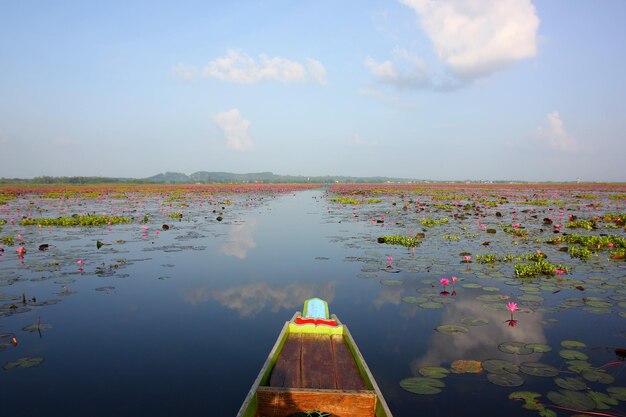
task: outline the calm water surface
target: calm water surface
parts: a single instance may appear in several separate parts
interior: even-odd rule
[[[576,339],[588,344],[584,351],[595,368],[617,360],[612,349],[624,345],[624,318],[617,314],[622,312],[624,265],[593,259],[578,272],[588,278],[586,295],[610,302],[608,315],[587,312],[579,290],[568,287],[526,288],[511,281],[511,272],[491,271],[488,266],[460,263],[459,252],[484,253],[481,237],[460,243],[440,238],[426,241],[412,254],[404,247],[376,244],[376,236],[407,232],[400,222],[371,223],[380,216],[380,207],[357,213],[326,200],[323,189],[267,197],[247,207],[240,203],[224,209],[224,222],[215,222],[211,204],[193,206],[181,223],[159,214],[159,201],[149,199],[138,209],[154,218],[144,230],[137,223],[107,228],[49,229],[4,225],[4,232],[20,234],[30,249],[22,263],[8,247],[0,259],[0,293],[6,298],[0,304],[18,303],[7,298],[24,294],[39,301],[61,300],[54,305],[29,305],[30,311],[0,317],[0,334],[14,333],[20,344],[0,350],[0,364],[26,356],[44,356],[44,363],[35,368],[0,371],[0,416],[234,416],[284,324],[308,297],[319,296],[329,301],[331,311],[347,324],[373,372],[395,416],[506,415],[538,415],[507,398],[513,390],[557,391],[552,378],[525,376],[524,386],[516,388],[498,386],[488,382],[485,373],[447,376],[442,394],[425,396],[409,393],[398,386],[401,379],[416,375],[423,365],[449,366],[455,360],[507,359],[517,364],[530,361],[547,363],[563,371],[562,377],[574,376],[558,353],[563,339]],[[484,306],[490,303],[476,297],[502,294],[520,302],[517,327],[507,327],[508,311]],[[548,344],[552,352],[513,356],[497,349],[500,343],[514,341]],[[490,323],[471,327],[467,334],[451,335],[434,331],[440,324],[459,324],[466,317],[481,317]],[[440,297],[440,277],[459,276],[454,296]],[[443,303],[434,310],[401,300],[407,296],[424,297]],[[22,327],[39,321],[53,327],[40,333],[22,331]],[[620,365],[609,369],[616,381],[605,386],[626,385]],[[460,225],[454,225],[439,233],[464,233]],[[41,242],[55,245],[45,252],[35,250]],[[540,296],[525,303],[518,298],[526,295]],[[172,225],[168,231],[159,231],[162,221]],[[98,240],[111,245],[95,248]],[[470,283],[480,284],[478,289],[463,286]],[[532,244],[518,251],[534,251]],[[83,259],[82,272],[75,260]],[[387,257],[395,258],[388,269]]]

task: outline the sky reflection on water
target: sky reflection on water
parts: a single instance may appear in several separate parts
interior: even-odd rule
[[[0,415],[32,416],[47,415],[88,415],[99,416],[234,415],[262,365],[282,325],[312,295],[328,299],[332,312],[348,325],[396,416],[422,415],[478,415],[491,412],[534,415],[507,398],[509,390],[488,383],[483,375],[465,374],[447,378],[445,391],[437,396],[418,396],[402,390],[398,384],[401,379],[417,374],[421,365],[447,365],[458,359],[502,359],[546,362],[565,367],[558,353],[562,338],[578,338],[596,344],[593,361],[596,366],[615,360],[609,347],[623,344],[623,319],[615,314],[592,316],[579,309],[551,311],[577,292],[566,290],[550,295],[544,304],[525,303],[515,317],[520,324],[515,328],[507,327],[508,311],[486,309],[476,296],[495,294],[517,298],[524,293],[484,266],[457,264],[458,253],[468,246],[443,240],[423,243],[413,256],[406,248],[376,244],[376,236],[406,229],[397,224],[372,225],[370,220],[381,215],[375,207],[356,215],[352,208],[329,204],[320,189],[279,196],[248,207],[238,202],[224,210],[224,220],[218,223],[206,202],[189,208],[190,216],[179,222],[155,214],[146,231],[137,224],[91,229],[18,229],[32,245],[45,241],[55,244],[48,252],[31,251],[22,264],[8,251],[0,260],[0,274],[21,280],[0,288],[0,293],[37,295],[38,300],[58,299],[62,302],[0,319],[0,333],[17,333],[21,343],[0,353],[3,363],[21,356],[45,356],[45,362],[37,368],[0,372]],[[550,344],[554,351],[525,357],[499,352],[498,344],[512,341]],[[464,317],[482,317],[490,322],[484,326],[472,326],[467,334],[447,335],[432,330],[442,324],[459,324]],[[423,296],[447,302],[440,309],[425,309],[402,300],[404,296]],[[455,296],[441,298],[440,276],[459,275]],[[19,330],[39,319],[54,326],[40,336]],[[528,377],[524,389],[548,390],[551,380]],[[624,269],[617,264],[604,273],[618,278]],[[148,201],[145,210],[157,214],[158,201]],[[484,288],[464,288],[463,284],[479,282]],[[385,280],[399,280],[399,286],[382,285]],[[82,273],[75,264],[78,258],[85,260]],[[171,228],[156,234],[165,220]],[[111,244],[96,250],[96,240]],[[387,257],[393,257],[394,268],[387,268]],[[59,296],[64,287],[76,293]],[[58,260],[60,267],[50,266],[50,260]],[[493,293],[483,289],[487,286],[497,286]],[[613,287],[594,291],[615,291]]]

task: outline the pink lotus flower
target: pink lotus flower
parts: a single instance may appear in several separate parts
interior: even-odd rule
[[[77,266],[78,264],[79,266],[83,265],[83,261],[84,260],[81,259],[77,260],[76,264],[77,262]]]
[[[564,270],[560,269],[556,269],[555,271],[556,275],[562,275],[566,272]]]
[[[453,276],[451,277],[452,281],[453,284],[457,282],[456,281],[459,279],[455,276]]]
[[[514,228],[518,228],[522,225],[519,223],[513,223],[511,226]]]
[[[440,281],[441,283],[444,287],[450,284],[450,280],[446,278],[441,278]]]
[[[519,310],[519,308],[515,302],[511,302],[507,303],[507,308],[512,314],[515,311]]]
[[[25,254],[26,253],[26,249],[25,248],[20,246],[16,250],[16,254],[17,252],[19,256],[20,254],[20,256]]]
[[[471,261],[471,256],[469,255],[465,255],[464,258],[465,262],[468,263]]]

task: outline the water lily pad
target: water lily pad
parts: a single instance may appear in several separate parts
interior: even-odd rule
[[[445,387],[445,383],[439,379],[423,377],[410,377],[404,379],[400,381],[400,386],[405,390],[416,394],[425,395],[431,395],[440,393],[442,391],[441,388]]]
[[[596,406],[596,402],[592,397],[585,393],[577,391],[565,390],[559,390],[559,392],[550,391],[547,395],[548,399],[559,406],[576,409],[576,410],[587,411],[593,410]]]
[[[560,356],[565,359],[572,360],[578,360],[585,361],[588,359],[588,355],[580,351],[567,349],[564,349],[559,351],[559,356]]]
[[[451,371],[456,374],[467,373],[479,373],[483,371],[483,368],[480,361],[472,360],[455,360],[451,365]]]
[[[561,342],[561,346],[566,349],[581,349],[586,347],[586,344],[582,342],[574,340],[565,340]]]
[[[8,370],[15,368],[29,368],[37,366],[44,362],[44,357],[21,357],[11,362],[7,362],[3,367],[3,369]]]
[[[626,387],[612,386],[614,387],[609,387],[608,386],[607,391],[610,395],[612,397],[620,401],[626,401]]]
[[[489,359],[481,362],[483,369],[491,373],[519,373],[519,367],[512,362],[504,360],[498,359]]]
[[[568,366],[568,370],[573,371],[571,372],[581,373],[588,370],[594,369],[591,363],[590,363],[586,361],[576,360],[572,360],[567,362]]]
[[[382,279],[384,280],[380,280],[380,282],[382,285],[389,286],[398,286],[403,284],[403,281],[399,280],[391,279]]]
[[[595,400],[596,404],[596,409],[607,410],[614,406],[618,405],[618,401],[615,399],[604,393],[595,391],[589,391],[588,394]]]
[[[402,298],[402,301],[406,303],[413,303],[417,304],[426,302],[429,300],[428,299],[424,297],[406,296]]]
[[[552,351],[552,349],[549,345],[537,343],[529,343],[525,345],[526,348],[531,349],[532,349],[534,353],[544,353]]]
[[[538,400],[541,396],[541,394],[536,392],[524,391],[515,391],[509,395],[509,399],[514,400],[522,400],[526,403],[522,407],[526,409],[539,411],[545,408]]]
[[[487,287],[483,287],[484,292],[485,291],[492,292],[497,292],[501,291],[500,288],[491,286],[485,286]]]
[[[470,330],[465,327],[459,325],[455,325],[449,324],[447,325],[441,325],[436,327],[435,330],[441,333],[453,334],[466,333]]]
[[[532,349],[525,346],[528,344],[521,342],[504,342],[497,346],[499,350],[505,353],[521,355],[526,355],[534,353]]]
[[[486,303],[482,305],[485,309],[497,311],[505,311],[507,310],[507,306],[505,304],[499,303]]]
[[[593,301],[588,301],[587,300],[586,305],[592,307],[605,309],[610,308],[612,307],[612,303],[604,301],[598,300],[591,300]]]
[[[101,287],[95,288],[95,291],[104,292],[109,292],[115,289],[115,287],[113,286],[103,286],[105,287]]]
[[[463,324],[469,326],[482,326],[488,324],[489,322],[487,319],[475,317],[466,317],[461,320],[462,325]]]
[[[585,382],[579,378],[555,378],[554,382],[561,388],[574,391],[580,391],[588,389],[588,388]]]
[[[538,362],[525,362],[520,365],[520,371],[528,375],[544,377],[552,377],[557,375],[560,373],[558,369],[550,365]]]
[[[424,303],[419,304],[419,307],[427,309],[431,309],[442,308],[443,306],[443,304],[438,302],[429,301]]]
[[[602,370],[593,369],[587,370],[582,372],[582,376],[587,380],[593,382],[598,382],[604,384],[610,384],[615,381],[614,377],[610,374]]]
[[[432,378],[436,378],[438,379],[446,377],[450,372],[448,369],[442,367],[436,366],[423,366],[418,371],[423,377]]]
[[[43,323],[35,323],[26,326],[22,328],[23,331],[32,332],[46,331],[51,329],[52,325],[51,324]]]
[[[489,373],[486,378],[492,383],[499,386],[508,387],[515,387],[520,386],[524,384],[524,378],[517,374],[511,373]]]
[[[477,289],[482,287],[481,285],[474,283],[467,283],[462,285],[463,288],[473,289]]]

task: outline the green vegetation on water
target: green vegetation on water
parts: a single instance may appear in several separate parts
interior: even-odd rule
[[[20,220],[20,224],[24,226],[31,226],[35,225],[44,227],[45,226],[76,227],[83,226],[101,226],[117,224],[127,224],[132,222],[131,218],[120,216],[82,216],[75,214],[71,216],[55,218],[27,218]]]

